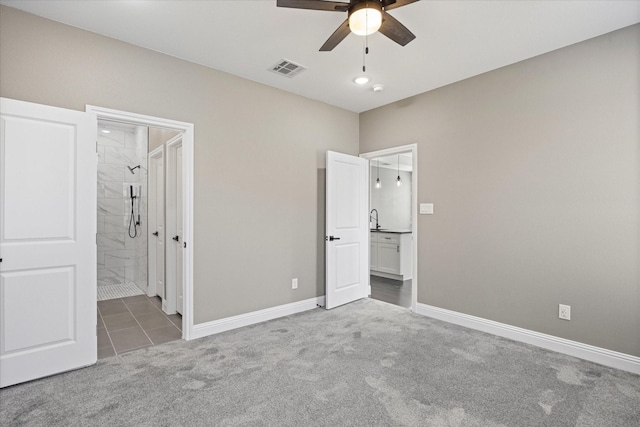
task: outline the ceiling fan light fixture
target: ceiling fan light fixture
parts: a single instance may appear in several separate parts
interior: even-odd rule
[[[366,1],[355,4],[350,10],[348,18],[349,24],[349,28],[354,34],[362,36],[373,34],[381,28],[382,20],[382,7],[380,1]]]

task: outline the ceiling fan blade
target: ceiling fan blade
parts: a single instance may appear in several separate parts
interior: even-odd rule
[[[327,11],[337,11],[342,12],[347,11],[349,7],[349,3],[319,0],[277,0],[277,7],[282,7],[304,9],[318,10]]]
[[[409,30],[397,20],[387,13],[384,13],[383,17],[383,21],[379,31],[381,33],[402,46],[404,46],[417,37]]]
[[[323,45],[319,50],[322,51],[330,51],[338,45],[346,36],[350,34],[348,19],[345,20]]]
[[[404,6],[420,0],[384,0],[383,3],[384,10],[390,10],[403,6]]]

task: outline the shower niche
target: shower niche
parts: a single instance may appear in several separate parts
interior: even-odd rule
[[[148,127],[100,120],[98,126],[97,153],[98,157],[97,178],[97,272],[98,300],[110,299],[114,297],[140,295],[146,293],[148,285],[147,272],[147,169],[148,147]]]

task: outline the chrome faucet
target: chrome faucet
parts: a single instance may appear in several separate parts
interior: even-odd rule
[[[380,227],[380,225],[378,223],[378,217],[379,215],[377,209],[375,209],[375,208],[371,210],[370,215],[370,221],[374,219],[373,216],[374,211],[375,213],[375,218],[376,224],[375,228],[377,231]]]

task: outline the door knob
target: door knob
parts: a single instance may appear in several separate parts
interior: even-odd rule
[[[340,239],[339,237],[329,236],[324,239],[331,241],[337,240],[341,240]]]
[[[159,235],[158,231],[151,233],[155,236],[159,236]]]
[[[171,239],[175,240],[173,241],[179,242],[179,236],[177,235]]]

